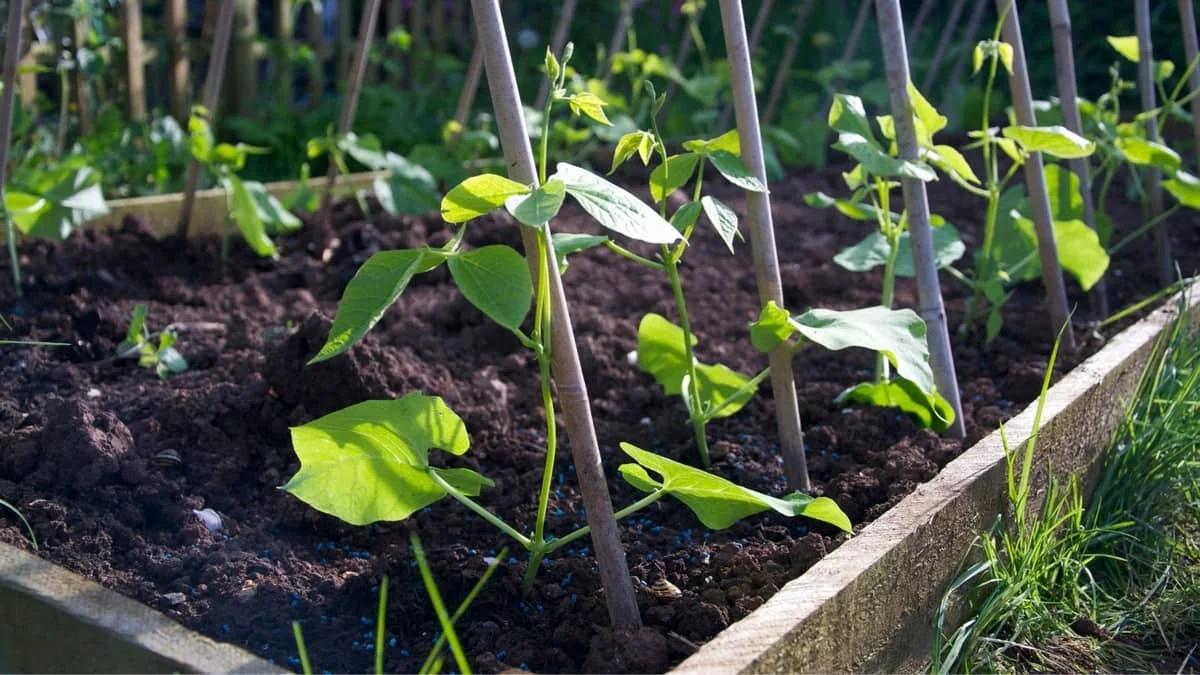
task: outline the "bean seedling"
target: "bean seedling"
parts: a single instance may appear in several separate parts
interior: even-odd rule
[[[158,333],[157,345],[145,324],[149,308],[144,304],[137,304],[135,308],[129,325],[126,337],[117,347],[116,354],[117,359],[136,358],[140,367],[154,370],[160,378],[165,380],[170,374],[185,372],[188,368],[188,363],[181,353],[174,346],[177,340],[176,332],[169,327]]]

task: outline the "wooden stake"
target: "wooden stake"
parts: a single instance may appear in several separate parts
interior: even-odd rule
[[[1156,86],[1149,6],[1149,0],[1136,0],[1135,11],[1139,48],[1138,83],[1143,111],[1149,113],[1157,108]],[[1159,283],[1164,287],[1171,285],[1175,280],[1176,273],[1167,223],[1158,223],[1154,230],[1157,256]],[[1163,212],[1163,190],[1161,180],[1161,170],[1155,166],[1147,166],[1145,170],[1148,213],[1146,218],[1151,221]],[[1147,114],[1145,121],[1147,139],[1153,142],[1160,141],[1156,114]]]
[[[11,272],[15,291],[18,296],[22,295],[19,261],[16,246],[16,234],[12,219],[6,207],[5,194],[6,172],[9,155],[15,104],[18,63],[22,54],[21,45],[24,32],[25,0],[9,0],[5,55],[3,69],[3,90],[0,96],[0,216],[4,217]]]
[[[857,52],[862,33],[869,15],[873,0],[861,0],[860,7],[846,41],[842,55],[836,63],[845,64],[851,61]],[[831,95],[822,107],[823,115],[822,119],[827,119],[833,100]],[[837,81],[833,82],[835,90],[838,85]]]
[[[968,21],[966,29],[960,37],[964,46],[951,71],[946,81],[952,86],[960,83],[967,64],[971,60],[976,38],[980,29],[988,3],[984,2],[977,2]],[[923,91],[924,94],[929,95],[930,91]]]
[[[18,42],[24,42],[25,48],[20,59],[18,69],[19,85],[18,89],[23,109],[36,114],[38,89],[37,84],[37,60],[34,52],[35,36],[29,21],[24,21],[24,28],[16,33],[23,36]]]
[[[1048,194],[1045,182],[1043,161],[1040,153],[1031,153],[1023,168],[1036,234],[1044,284],[1046,288],[1048,308],[1052,322],[1052,332],[1057,333],[1061,327],[1068,324],[1069,314],[1063,274],[1058,257]],[[1013,72],[1009,79],[1013,103],[1018,123],[1025,126],[1037,126],[1016,0],[996,0],[997,9],[1003,18],[1002,39],[1013,47]],[[1062,346],[1070,352],[1075,348],[1074,334],[1069,327],[1063,333]]]
[[[808,20],[815,5],[816,0],[804,0],[793,25],[793,35],[789,37],[771,87],[762,121],[763,126],[770,127],[773,123],[776,116],[790,77],[793,64],[797,55],[800,42],[803,38],[807,25]]]
[[[909,36],[906,40],[906,43],[915,46],[919,43],[920,36],[927,22],[928,18],[937,2],[937,0],[924,0],[917,13],[912,26],[909,31]]]
[[[325,35],[323,13],[319,12],[314,4],[309,3],[307,11],[307,24],[308,42],[313,54],[313,58],[309,70],[309,108],[317,108],[323,99],[325,91],[325,64],[329,55]]]
[[[168,72],[169,86],[168,90],[170,107],[172,115],[180,125],[186,128],[190,112],[189,107],[191,99],[190,82],[190,63],[187,51],[187,0],[166,0],[166,16],[169,59]]]
[[[733,96],[743,160],[752,173],[766,186],[767,180],[751,63],[741,0],[720,0],[720,10],[733,90]],[[787,344],[781,344],[768,355],[776,417],[780,438],[780,448],[789,485],[792,489],[806,491],[811,489],[804,452],[802,431],[792,365],[792,356]],[[746,192],[746,221],[749,232],[760,303],[765,306],[770,300],[783,307],[784,303],[769,196],[768,192]]]
[[[1071,20],[1067,0],[1050,0],[1049,8],[1055,54],[1058,89],[1065,125],[1069,130],[1082,135],[1082,124],[1078,101],[1076,75],[1073,52]],[[1096,217],[1090,170],[1086,157],[1070,160],[1071,169],[1079,179],[1085,223],[1095,231]],[[1093,312],[1099,319],[1109,315],[1106,284],[1103,278],[1094,287],[1091,297]]]
[[[957,34],[957,29],[965,8],[966,0],[956,0],[952,8],[944,28],[941,33],[938,43],[922,84],[921,92],[928,95],[940,70],[944,57],[951,42],[960,40],[961,36]],[[965,53],[971,53],[974,45],[969,42],[964,45]],[[978,1],[976,6],[984,6],[986,2]],[[973,39],[972,35],[967,39]]]
[[[141,0],[124,0],[121,13],[123,38],[125,42],[127,61],[126,77],[127,77],[129,113],[132,120],[141,122],[147,118],[147,110],[145,84],[144,46],[142,41]]]
[[[294,73],[292,65],[292,54],[295,25],[292,7],[295,0],[275,0],[276,39],[279,46],[279,52],[277,64],[277,92],[278,102],[285,110],[290,108],[293,102],[294,94]]]
[[[358,33],[358,48],[355,54],[352,69],[349,75],[347,92],[342,105],[337,131],[339,137],[344,136],[352,131],[358,101],[365,77],[369,58],[369,51],[380,11],[382,0],[369,0],[361,17]],[[327,228],[330,224],[331,210],[331,199],[338,175],[337,163],[330,162],[325,190],[322,195],[320,210],[322,215],[320,220]]]
[[[571,26],[578,4],[578,0],[565,0],[562,4],[556,23],[550,46],[551,51],[557,57],[561,55],[570,33]],[[549,89],[550,85],[549,80],[543,77],[535,101],[535,109],[539,111],[543,110],[550,93]]]
[[[758,48],[773,6],[773,0],[763,0],[750,33],[749,48],[752,60]],[[718,130],[722,132],[728,128],[733,114],[733,105],[731,100],[723,108],[718,123]]]
[[[235,7],[234,2],[222,2],[220,6],[204,91],[204,105],[208,111],[210,125],[216,129],[217,108],[219,104],[225,68],[233,31]],[[186,241],[201,168],[199,161],[193,157],[189,165],[176,235],[182,241]]]
[[[557,265],[548,223],[540,233],[518,224],[531,272],[536,280],[538,264],[539,236],[545,240],[546,264],[550,265],[549,304],[551,313],[553,368],[555,382],[593,542],[611,622],[617,628],[640,628],[641,620],[624,551],[621,545],[603,468],[586,386],[581,368],[569,311]],[[498,0],[471,0],[479,42],[483,47],[486,72],[502,147],[511,178],[523,184],[537,185],[538,178],[501,15]]]
[[[917,281],[921,315],[926,324],[931,366],[933,370],[938,393],[950,403],[955,413],[955,422],[948,431],[953,438],[965,438],[965,425],[951,346],[948,324],[935,259],[927,191],[924,181],[906,176],[901,182],[908,221],[913,262]],[[912,103],[908,88],[910,78],[906,46],[899,0],[876,0],[876,11],[900,159],[920,161],[920,152],[914,123]]]
[[[349,0],[343,0],[337,4],[336,18],[337,22],[336,49],[336,61],[335,80],[339,79],[342,73],[349,73],[354,51],[354,44],[352,32],[353,7]],[[338,89],[344,93],[345,89],[339,86]]]
[[[615,54],[623,50],[629,29],[632,22],[636,0],[622,0],[620,13],[605,56],[605,62],[601,65],[599,73],[603,73],[603,85],[606,90],[611,81],[612,75],[612,65]]]
[[[254,51],[254,45],[258,34],[257,15],[258,0],[223,0],[233,3],[235,8],[234,35],[229,56],[231,67],[230,85],[225,91],[227,98],[225,109],[230,113],[241,116],[251,116],[255,110],[259,90],[257,62]]]
[[[460,95],[456,110],[455,119],[460,125],[466,126],[479,87],[483,72],[483,51],[478,41],[476,41],[465,77],[464,85]]]
[[[694,45],[694,34],[698,29],[703,13],[707,6],[707,0],[703,0],[702,4],[689,16],[686,29],[677,48],[674,64],[681,77]],[[675,80],[670,80],[665,91],[667,102],[671,101],[678,86]]]
[[[75,85],[74,87],[77,105],[80,131],[82,135],[91,134],[94,126],[93,121],[94,113],[87,75],[83,71],[79,55],[86,43],[88,32],[88,18],[85,12],[85,15],[74,18],[72,22],[73,47],[75,51],[75,58],[76,66],[74,74]]]
[[[1189,66],[1195,64],[1200,53],[1198,45],[1197,30],[1193,4],[1193,0],[1179,0],[1178,4],[1186,57]],[[1191,107],[1193,118],[1193,130],[1196,148],[1196,162],[1200,167],[1200,95],[1191,100]],[[1192,66],[1190,77],[1190,88],[1192,92],[1200,91],[1200,64]]]

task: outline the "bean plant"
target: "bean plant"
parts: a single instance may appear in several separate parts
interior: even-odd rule
[[[255,253],[264,257],[277,257],[277,248],[270,235],[294,232],[302,226],[301,221],[289,211],[258,182],[245,181],[237,174],[245,165],[249,155],[268,153],[268,149],[241,143],[233,144],[216,142],[208,120],[208,110],[201,106],[195,106],[188,124],[190,150],[192,155],[218,182],[226,193],[229,216],[236,223],[243,238]],[[221,253],[222,260],[228,259],[230,234],[227,220],[222,234]]]
[[[188,368],[188,362],[174,346],[177,340],[177,335],[173,328],[169,327],[159,332],[157,343],[153,340],[155,336],[150,333],[146,323],[148,308],[146,304],[137,304],[134,309],[125,339],[117,346],[116,355],[117,359],[136,358],[140,367],[154,369],[159,378],[165,380],[170,374],[185,372]]]
[[[330,126],[325,137],[311,138],[307,144],[307,155],[310,160],[327,154],[340,174],[345,175],[351,173],[347,159],[351,158],[371,170],[389,172],[386,177],[380,176],[375,179],[373,186],[374,193],[383,209],[392,215],[409,214],[417,216],[437,209],[441,196],[437,190],[437,181],[429,170],[395,153],[384,150],[378,138],[370,134],[359,136],[352,131],[338,136]],[[362,194],[358,193],[356,198],[362,211],[366,214],[369,209]]]
[[[404,290],[414,276],[445,265],[466,299],[533,353],[538,364],[545,421],[546,451],[533,531],[521,531],[474,499],[494,483],[477,471],[461,467],[445,468],[431,462],[431,450],[437,449],[450,456],[462,456],[470,450],[470,437],[460,417],[440,398],[415,391],[398,399],[362,402],[292,429],[292,440],[302,467],[283,488],[313,507],[353,524],[401,520],[448,495],[530,551],[524,586],[529,591],[543,557],[589,534],[588,525],[556,538],[545,530],[557,449],[557,422],[551,375],[551,314],[548,299],[552,275],[561,274],[560,266],[547,263],[548,225],[569,194],[599,225],[626,237],[649,244],[670,245],[683,237],[666,219],[629,193],[592,172],[562,161],[550,175],[547,149],[552,106],[566,104],[575,113],[602,123],[606,122],[598,97],[566,93],[564,65],[548,51],[544,68],[553,90],[542,113],[543,126],[537,165],[541,187],[534,188],[491,173],[470,177],[449,191],[440,204],[443,220],[460,228],[444,247],[379,252],[366,262],[344,291],[328,340],[312,361],[334,358],[356,344]],[[627,517],[670,495],[680,500],[708,527],[720,530],[749,515],[770,510],[789,516],[805,515],[849,531],[851,523],[833,500],[796,493],[781,498],[767,495],[623,442],[619,447],[632,462],[619,466],[622,477],[646,496],[615,512],[615,519]],[[537,233],[536,274],[531,277],[525,257],[506,244],[467,249],[463,242],[470,222],[501,209]],[[571,58],[569,46],[562,63]]]
[[[934,136],[947,125],[947,119],[939,114],[910,82],[908,90],[914,107],[913,122],[925,162],[899,160],[894,121],[889,114],[876,118],[880,133],[890,149],[877,139],[860,97],[836,93],[829,114],[829,126],[838,136],[833,147],[857,161],[853,169],[842,175],[851,196],[842,200],[818,191],[805,196],[806,203],[817,208],[832,207],[851,219],[875,223],[876,229],[858,243],[839,252],[833,262],[850,271],[865,272],[884,266],[880,306],[887,309],[893,308],[896,277],[915,277],[907,210],[897,213],[892,210],[892,191],[900,186],[899,178],[909,177],[924,181],[936,179],[934,168],[959,181],[978,184],[978,179],[960,152],[951,146],[935,143]],[[881,352],[877,357],[873,381],[856,385],[839,395],[837,403],[855,402],[884,407],[897,407],[908,414],[921,426],[943,432],[955,421],[953,407],[935,391],[918,387],[911,379],[891,377],[890,360]],[[965,249],[955,228],[939,216],[932,216],[934,253],[936,267],[944,269],[962,257]]]

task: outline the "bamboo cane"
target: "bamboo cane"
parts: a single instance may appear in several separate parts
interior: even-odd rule
[[[766,186],[767,180],[749,49],[741,0],[720,0],[720,9],[732,83],[738,133],[741,140],[742,158],[752,173]],[[786,344],[781,344],[769,353],[770,374],[780,438],[780,449],[789,486],[793,489],[807,491],[811,489],[804,452],[802,431],[790,351]],[[765,305],[770,301],[784,307],[782,286],[777,255],[769,194],[765,192],[746,192],[746,221],[749,232],[760,303]]]
[[[1196,63],[1200,50],[1198,43],[1196,23],[1193,4],[1193,0],[1179,0],[1178,4],[1183,35],[1186,58],[1189,65]],[[1193,131],[1196,148],[1196,163],[1200,167],[1200,96],[1195,96],[1190,103],[1193,117]],[[1191,68],[1190,87],[1192,92],[1200,91],[1200,65]]]
[[[921,91],[928,94],[939,72],[950,43],[961,38],[957,33],[957,28],[965,8],[966,0],[956,0],[947,19],[945,27],[941,35],[922,84]],[[976,11],[987,3],[980,1],[977,4]],[[971,46],[969,42],[965,48],[966,53],[971,53]],[[968,41],[973,39],[973,35],[968,37]]]
[[[773,0],[763,0],[751,30],[749,41],[749,48],[752,59],[758,48],[773,6]],[[733,115],[733,103],[731,101],[726,103],[722,110],[718,124],[718,129],[722,131],[727,129]]]
[[[632,22],[636,0],[622,0],[621,5],[621,10],[605,56],[605,61],[602,65],[600,71],[603,75],[603,85],[606,90],[611,81],[612,75],[612,65],[615,54],[623,50],[628,32]]]
[[[337,129],[339,139],[352,131],[358,102],[365,78],[369,57],[369,51],[383,0],[369,0],[361,17],[358,32],[358,47],[355,54],[351,71],[349,75],[347,92],[343,102]],[[325,189],[322,195],[320,207],[321,221],[326,228],[330,225],[332,195],[338,176],[338,168],[336,162],[330,162]]]
[[[694,45],[694,34],[699,28],[699,24],[708,0],[704,0],[693,12],[689,17],[686,29],[677,48],[674,60],[675,69],[681,77]],[[672,79],[668,84],[665,93],[667,101],[671,101],[678,86],[676,81]]]
[[[15,292],[18,296],[22,294],[19,261],[16,246],[16,239],[13,222],[6,205],[5,183],[7,179],[6,171],[10,148],[12,126],[17,88],[18,64],[21,57],[21,46],[24,30],[25,0],[9,0],[5,56],[3,68],[3,90],[0,94],[0,214],[4,217],[11,270]]]
[[[792,35],[788,39],[771,87],[762,121],[763,127],[769,127],[773,124],[789,80],[794,62],[810,16],[817,0],[804,0],[797,14],[793,27]]]
[[[1065,126],[1071,131],[1082,135],[1082,122],[1079,108],[1072,40],[1071,18],[1067,0],[1050,0],[1049,8],[1056,63],[1056,73]],[[1071,169],[1079,178],[1085,223],[1094,230],[1096,226],[1095,206],[1092,191],[1092,182],[1089,165],[1085,158],[1070,160]],[[1091,297],[1093,311],[1100,319],[1108,316],[1107,284],[1102,278],[1094,287]]]
[[[568,307],[559,274],[551,272],[549,285],[554,376],[594,546],[611,622],[617,628],[636,628],[642,624],[624,552],[621,546],[603,469],[586,387],[581,368]],[[503,24],[498,0],[471,0],[479,44],[483,46],[485,67],[502,147],[511,178],[523,184],[536,185],[538,178]],[[537,275],[539,238],[544,238],[546,261],[552,271],[558,269],[548,223],[540,234],[518,224],[532,275]]]
[[[172,115],[180,125],[186,126],[189,114],[190,94],[190,63],[187,52],[187,39],[186,0],[167,0],[166,11],[169,51],[168,77],[169,81],[169,103]],[[80,91],[81,103],[84,92]],[[84,114],[81,105],[81,120]]]
[[[308,42],[313,54],[312,62],[309,71],[309,108],[315,108],[320,105],[325,93],[325,64],[328,57],[328,47],[325,39],[324,20],[323,12],[318,10],[316,4],[310,3],[308,8],[307,23]]]
[[[337,4],[336,15],[336,51],[335,80],[342,74],[350,71],[354,51],[354,39],[352,33],[353,7],[349,0],[342,0]]]
[[[125,0],[121,11],[122,31],[126,49],[126,71],[128,100],[130,119],[134,121],[144,121],[147,116],[144,51],[140,0]]]
[[[466,126],[479,86],[483,72],[483,50],[477,40],[472,51],[471,59],[466,72],[464,85],[460,95],[455,114],[455,120],[461,125]]]
[[[210,117],[210,122],[215,127],[216,116],[233,29],[235,7],[233,2],[223,2],[220,6],[205,86],[203,101]],[[199,160],[193,158],[189,165],[176,235],[181,240],[186,240],[201,169]]]
[[[1031,153],[1023,168],[1036,234],[1044,284],[1046,288],[1049,313],[1056,333],[1070,321],[1064,279],[1057,252],[1048,194],[1045,182],[1043,161],[1040,153]],[[1037,126],[1036,121],[1016,0],[996,0],[997,11],[1003,16],[1002,37],[1013,49],[1013,71],[1009,79],[1013,103],[1018,123],[1025,126]],[[1075,342],[1072,330],[1063,331],[1062,344],[1069,352],[1074,350]]]
[[[1147,139],[1153,142],[1160,141],[1157,118],[1151,111],[1157,109],[1155,70],[1150,19],[1149,0],[1137,0],[1135,7],[1136,25],[1139,46],[1138,83],[1143,111],[1147,113],[1145,121]],[[1164,288],[1175,282],[1175,267],[1167,222],[1157,224],[1154,231],[1157,255],[1157,266],[1160,283]],[[1160,168],[1150,165],[1145,171],[1148,213],[1147,220],[1153,220],[1163,212],[1163,192]]]
[[[924,0],[917,13],[906,40],[906,44],[917,45],[924,28],[933,9],[936,4],[937,0]]]
[[[961,81],[962,75],[971,57],[976,38],[980,29],[988,3],[982,2],[977,2],[968,21],[967,26],[960,38],[965,46],[955,63],[946,81],[952,85]],[[930,94],[929,90],[924,92],[926,96]]]
[[[279,52],[277,66],[278,78],[277,93],[278,101],[285,109],[290,108],[293,101],[294,91],[294,74],[291,57],[294,34],[293,0],[275,0],[276,37],[279,47]]]
[[[873,0],[861,0],[860,7],[846,41],[842,55],[835,63],[839,65],[843,65],[851,61],[857,52],[862,33],[869,15]],[[831,92],[822,108],[823,118],[827,118],[833,101],[833,95]],[[835,91],[839,83],[835,80],[832,84]]]
[[[921,316],[926,322],[931,364],[938,392],[952,405],[956,420],[948,431],[953,438],[965,438],[965,426],[946,316],[933,245],[928,198],[925,183],[916,178],[904,177],[902,183],[905,207],[908,219],[913,262],[917,281]],[[919,161],[920,154],[913,117],[912,102],[908,91],[909,73],[907,52],[899,0],[876,0],[876,10],[900,159]]]
[[[550,45],[551,51],[556,55],[561,54],[569,36],[571,27],[578,4],[578,0],[565,0],[562,5],[555,26]],[[537,94],[535,106],[535,110],[543,110],[550,92],[550,84],[548,80],[543,78]]]

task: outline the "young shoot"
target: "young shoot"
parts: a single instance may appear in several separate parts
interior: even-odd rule
[[[382,208],[391,215],[421,215],[437,210],[441,197],[437,188],[437,181],[430,171],[398,154],[384,150],[378,138],[370,134],[360,136],[352,131],[338,136],[330,125],[325,136],[311,139],[307,142],[306,153],[310,160],[327,154],[339,174],[347,175],[351,172],[347,160],[351,158],[371,170],[389,172],[387,176],[379,176],[374,180],[373,191]],[[363,214],[370,213],[364,195],[360,192],[354,195]]]
[[[271,238],[271,234],[285,234],[298,230],[303,223],[298,218],[285,209],[279,201],[267,191],[261,183],[242,180],[238,175],[250,155],[268,153],[268,149],[244,144],[217,143],[208,120],[208,110],[202,106],[194,106],[188,125],[191,154],[217,181],[225,191],[229,216],[236,223],[243,238],[255,253],[263,257],[278,257],[277,248]],[[221,259],[228,260],[230,231],[226,220],[222,234]]]
[[[568,195],[604,227],[629,238],[651,244],[673,244],[682,235],[660,215],[625,190],[584,169],[562,162],[549,174],[544,132],[537,169],[542,180],[536,189],[497,175],[485,174],[466,179],[447,193],[440,206],[443,220],[461,227],[445,248],[379,252],[366,262],[347,287],[327,342],[313,361],[329,359],[351,347],[375,324],[415,275],[445,265],[467,300],[532,352],[538,364],[545,417],[546,452],[536,514],[531,530],[510,524],[475,500],[493,482],[469,468],[444,468],[431,462],[430,451],[439,448],[449,459],[467,453],[471,442],[462,420],[439,398],[413,392],[398,400],[363,402],[292,429],[293,444],[302,468],[283,488],[320,511],[354,524],[401,520],[446,496],[454,499],[514,540],[531,554],[524,585],[528,592],[543,557],[590,533],[588,525],[557,538],[547,532],[546,522],[557,451],[557,424],[551,365],[552,339],[550,301],[551,275],[561,275],[561,266],[548,263],[547,247],[554,245],[549,225]],[[723,528],[748,515],[771,509],[789,516],[804,515],[850,530],[849,522],[833,501],[797,493],[783,499],[769,496],[623,443],[622,450],[637,463],[621,466],[621,475],[648,495],[614,514],[620,520],[671,494],[682,501],[709,527]],[[536,274],[531,278],[525,257],[509,246],[495,244],[471,250],[462,244],[469,222],[502,208],[537,236]],[[542,119],[546,133],[554,103],[566,103],[575,112],[603,122],[602,102],[586,95],[568,95],[564,87],[565,69],[548,51],[545,70],[553,85]],[[661,476],[651,479],[646,468]]]
[[[829,115],[829,126],[838,136],[834,147],[859,163],[843,176],[851,195],[841,200],[819,192],[805,195],[806,204],[818,208],[833,207],[851,219],[875,223],[875,230],[858,243],[837,253],[833,262],[850,271],[865,272],[883,266],[883,277],[880,307],[889,310],[893,308],[896,277],[916,276],[907,213],[892,211],[892,193],[903,176],[925,181],[937,178],[930,164],[957,181],[977,185],[978,179],[961,154],[951,146],[934,143],[934,135],[946,126],[946,119],[909,83],[908,88],[914,111],[913,117],[922,163],[899,159],[892,116],[877,117],[879,131],[890,148],[878,141],[862,101],[856,96],[836,93]],[[954,422],[953,407],[933,390],[921,390],[904,377],[893,379],[889,360],[882,351],[877,357],[873,381],[853,386],[837,398],[838,403],[852,402],[898,408],[910,415],[919,425],[942,433]],[[935,265],[941,270],[961,258],[965,249],[955,228],[939,216],[932,216]]]
[[[177,340],[177,333],[170,326],[157,334],[157,343],[153,340],[155,336],[150,333],[146,325],[148,310],[147,304],[137,304],[135,308],[129,325],[126,337],[117,347],[116,354],[117,359],[136,358],[140,367],[155,370],[160,379],[166,380],[169,375],[185,372],[188,368],[188,363],[181,353],[174,346]]]

